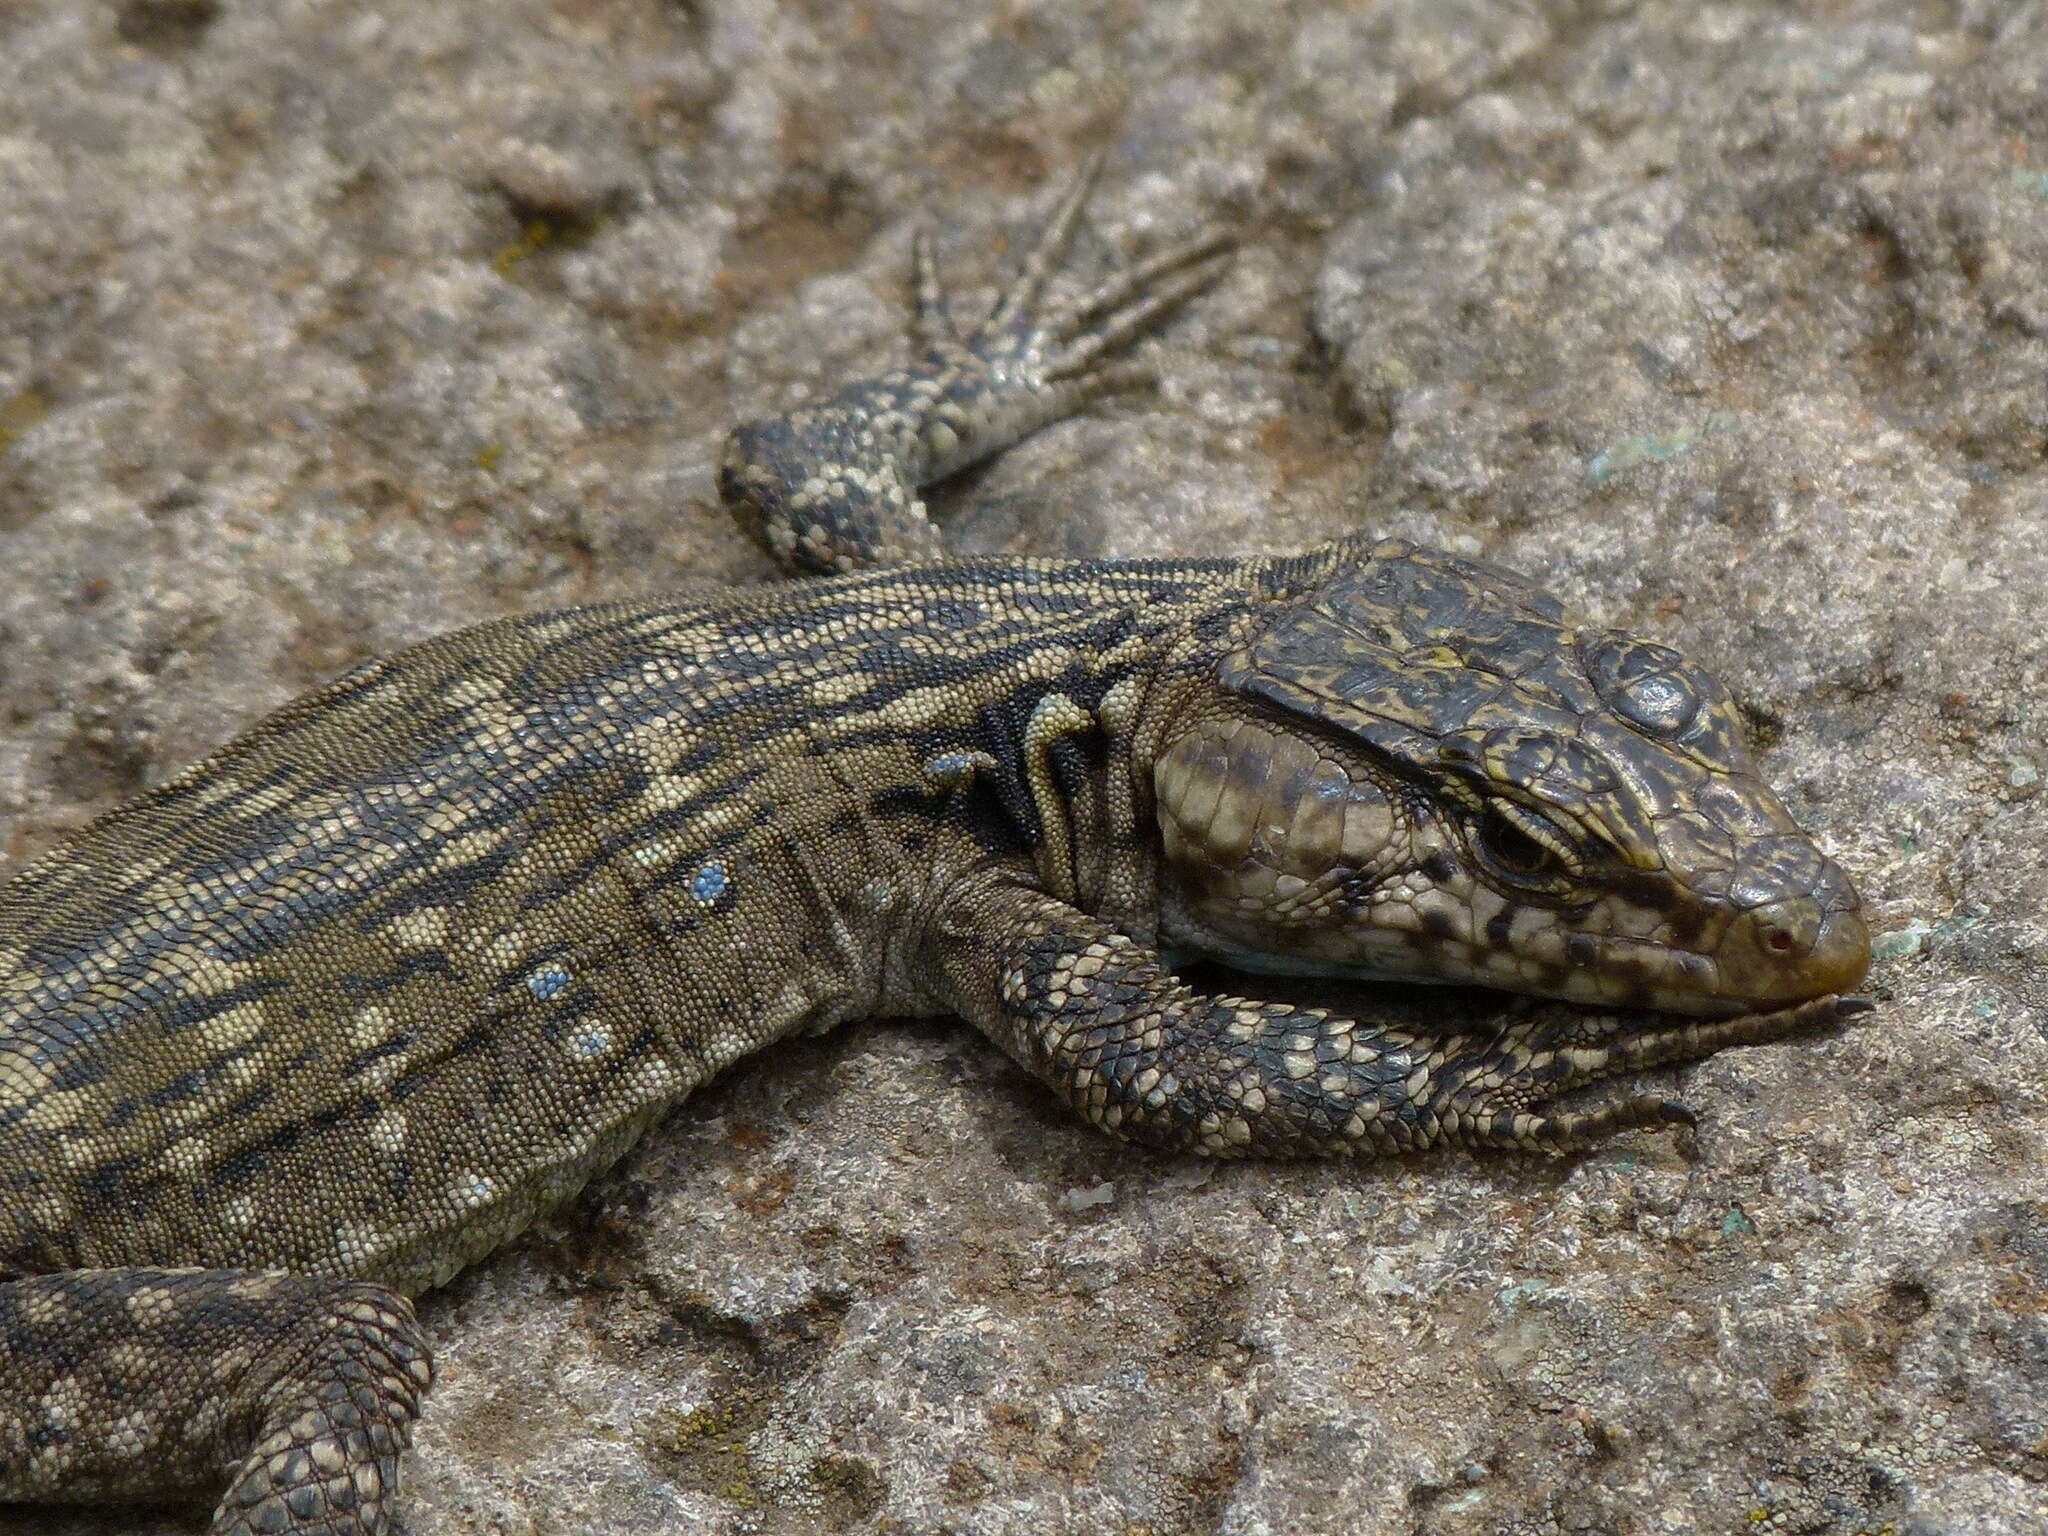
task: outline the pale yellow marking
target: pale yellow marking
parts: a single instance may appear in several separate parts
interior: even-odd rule
[[[832,728],[853,732],[883,728],[907,729],[922,726],[945,717],[957,702],[957,694],[943,686],[910,690],[869,710],[843,716],[831,723]]]
[[[213,1155],[210,1144],[203,1136],[186,1136],[178,1139],[165,1149],[162,1155],[165,1167],[182,1178],[196,1179],[210,1164]]]
[[[269,1023],[262,1005],[256,1002],[247,1002],[234,1005],[210,1017],[199,1026],[198,1037],[204,1043],[207,1054],[218,1055],[253,1042]],[[251,1065],[247,1057],[235,1066],[244,1067]]]
[[[253,792],[244,800],[242,810],[238,813],[246,816],[286,808],[292,805],[298,793],[297,786],[288,782],[271,784]]]
[[[349,1223],[337,1227],[335,1237],[335,1251],[340,1258],[344,1269],[359,1272],[368,1267],[385,1252],[384,1244],[389,1236],[363,1223]]]
[[[569,610],[543,621],[529,620],[525,626],[528,634],[540,636],[548,640],[574,636],[577,632],[581,616],[576,610]]]
[[[663,649],[697,656],[716,650],[722,639],[721,626],[714,622],[698,619],[679,618],[673,614],[655,613],[636,621],[625,630],[639,639],[664,641]]]
[[[91,1098],[83,1088],[60,1093],[51,1088],[52,1068],[35,1062],[24,1052],[10,1051],[0,1057],[0,1104],[26,1105],[25,1124],[40,1130],[55,1131],[76,1125],[86,1119],[93,1106]],[[91,1160],[91,1149],[66,1137],[61,1143],[67,1163],[75,1167]]]
[[[809,691],[813,703],[823,708],[836,708],[868,691],[870,684],[868,679],[855,671],[823,678],[811,684]]]
[[[199,953],[188,946],[179,946],[150,967],[147,974],[150,979],[175,980],[185,998],[204,999],[228,991],[247,979],[250,969],[247,965],[231,964],[216,957]]]
[[[664,1098],[682,1089],[681,1075],[665,1060],[656,1056],[646,1056],[635,1064],[634,1078],[643,1085],[645,1096],[649,1098]]]
[[[73,1430],[85,1423],[96,1393],[78,1373],[70,1373],[53,1381],[47,1391],[34,1401],[35,1418],[55,1429]]]
[[[736,798],[706,808],[693,829],[707,839],[730,828],[751,824],[756,812],[752,802],[744,798]]]
[[[494,717],[478,722],[464,741],[471,752],[514,761],[528,760],[545,761],[545,754],[535,751],[533,745],[520,742],[522,733],[538,732],[546,727],[522,714],[514,718]],[[401,798],[409,798],[414,786],[407,785],[398,787],[397,792]],[[437,785],[430,791],[437,795],[442,792]]]
[[[492,829],[486,828],[465,833],[449,841],[439,852],[433,866],[438,871],[454,871],[482,861],[496,852],[507,836],[507,829]]]
[[[1137,678],[1130,675],[1105,692],[1097,708],[1097,717],[1105,729],[1114,734],[1121,734],[1132,725],[1143,690]]]
[[[418,825],[419,833],[424,836],[445,837],[460,832],[470,818],[471,807],[467,804],[451,800],[436,806],[419,819]]]
[[[390,1039],[397,1031],[397,1021],[385,1006],[372,1002],[356,1010],[348,1021],[349,1042],[359,1050],[370,1050]]]
[[[347,876],[337,876],[337,883],[365,882],[389,866],[402,862],[409,856],[409,850],[401,846],[381,846],[373,845],[357,852],[353,857],[353,868]]]
[[[443,683],[442,696],[452,703],[462,706],[471,706],[495,702],[503,697],[505,689],[501,680],[484,674],[462,673]]]
[[[707,777],[701,774],[682,774],[655,779],[641,795],[639,803],[650,814],[682,805],[700,795],[707,786]]]
[[[481,946],[483,954],[491,961],[509,971],[522,969],[523,956],[531,949],[526,931],[522,926],[514,926],[492,936]]]
[[[47,1189],[26,1205],[26,1213],[33,1224],[49,1230],[68,1230],[76,1218],[71,1203],[54,1190]]]
[[[451,923],[445,908],[423,908],[401,914],[385,922],[381,931],[409,949],[434,950],[444,946],[451,930]]]
[[[201,810],[209,809],[239,794],[244,786],[232,778],[220,778],[201,783],[191,795],[188,802],[194,809]]]

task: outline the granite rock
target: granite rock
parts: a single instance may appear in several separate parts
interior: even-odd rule
[[[2037,4],[1388,2],[966,5],[927,0],[510,0],[506,4],[16,0],[0,14],[0,850],[15,861],[361,656],[491,614],[771,575],[714,508],[709,470],[724,425],[898,356],[910,232],[927,217],[960,284],[985,293],[1061,171],[1100,146],[1110,165],[1077,256],[1083,270],[1220,220],[1246,231],[1236,269],[1159,344],[1165,387],[1047,431],[940,497],[969,548],[1131,554],[1286,548],[1367,526],[1491,557],[1713,665],[1737,692],[1785,798],[1859,880],[1878,932],[1877,1012],[1835,1038],[1733,1053],[1668,1079],[1702,1116],[1696,1135],[1633,1135],[1571,1160],[1450,1155],[1376,1165],[1210,1165],[1127,1150],[1089,1131],[957,1024],[873,1024],[777,1049],[707,1089],[570,1210],[422,1304],[443,1371],[410,1468],[410,1536],[577,1533],[1340,1533],[1973,1532],[2048,1529],[2048,178],[2048,14]],[[196,1529],[189,1514],[0,1510],[0,1532],[149,1536]],[[1371,1001],[1417,1020],[1493,1001],[1409,990]]]

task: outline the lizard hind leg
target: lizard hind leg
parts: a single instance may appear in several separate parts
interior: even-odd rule
[[[1100,163],[1097,158],[1075,178],[1022,262],[1020,272],[974,329],[960,335],[927,234],[913,236],[913,334],[921,353],[908,367],[848,384],[824,401],[735,427],[724,446],[719,479],[720,498],[744,530],[793,573],[833,573],[938,557],[946,552],[919,493],[933,482],[986,458],[1111,392],[1150,385],[1154,371],[1125,357],[1135,343],[1219,278],[1227,262],[1230,237],[1214,230],[1127,266],[1071,305],[1048,305],[1046,295],[1065,258]]]
[[[226,1481],[208,1536],[385,1536],[400,1454],[433,1376],[426,1343],[408,1302],[384,1287],[263,1271],[118,1269],[54,1273],[0,1285],[0,1501],[102,1502],[214,1493]]]

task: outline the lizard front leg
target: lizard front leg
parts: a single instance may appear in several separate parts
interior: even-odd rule
[[[918,492],[923,487],[993,454],[1105,394],[1149,384],[1152,370],[1120,359],[1125,351],[1164,316],[1217,280],[1229,240],[1218,232],[1164,250],[1117,273],[1078,302],[1049,311],[1042,308],[1049,282],[1065,255],[1100,160],[1076,178],[1008,289],[980,323],[964,335],[956,331],[927,237],[917,237],[913,336],[923,351],[911,367],[848,385],[823,402],[780,416],[742,424],[727,437],[720,472],[720,498],[744,530],[794,573],[832,573],[936,557],[945,552]]]
[[[1528,1149],[1572,1147],[1628,1127],[1692,1120],[1684,1104],[1646,1093],[1581,1111],[1551,1107],[1558,1094],[1619,1073],[1701,1058],[1729,1045],[1761,1043],[1811,1031],[1869,1004],[1835,997],[1774,1013],[1726,1020],[1652,1019],[1618,1028],[1575,1018],[1523,1017],[1479,1030],[1425,1034],[1312,1008],[1197,993],[1168,972],[1153,951],[1060,900],[1019,884],[993,881],[965,888],[932,926],[927,957],[939,1000],[971,1021],[1099,1128],[1147,1145],[1219,1156],[1298,1156],[1401,1153],[1446,1144]]]

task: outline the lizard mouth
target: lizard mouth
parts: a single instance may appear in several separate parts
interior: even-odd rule
[[[1868,930],[1858,912],[1832,912],[1819,924],[1808,948],[1795,956],[1770,946],[1770,922],[1744,924],[1762,933],[1761,951],[1744,936],[1711,955],[1636,936],[1576,934],[1559,957],[1534,957],[1453,939],[1438,940],[1422,956],[1398,944],[1376,947],[1306,941],[1289,952],[1220,938],[1213,927],[1189,924],[1184,912],[1173,910],[1167,926],[1190,953],[1205,953],[1228,965],[1251,972],[1427,984],[1474,984],[1596,1007],[1621,1007],[1704,1017],[1730,1017],[1773,1012],[1830,995],[1849,994],[1862,979],[1869,964]]]
[[[1825,909],[1810,897],[1786,899],[1739,915],[1728,924],[1711,951],[1692,950],[1652,938],[1623,934],[1574,934],[1565,940],[1561,960],[1553,963],[1472,951],[1472,980],[1591,1004],[1618,1005],[1708,1017],[1728,1017],[1776,1011],[1823,997],[1850,993],[1865,976],[1870,962],[1870,932],[1856,909]]]
[[[1772,1012],[1823,997],[1850,993],[1863,980],[1871,960],[1869,929],[1846,878],[1832,865],[1820,860],[1811,892],[1785,895],[1726,916],[1706,946],[1697,948],[1653,936],[1616,933],[1574,935],[1565,942],[1566,965],[1584,980],[1584,992],[1568,983],[1557,992],[1701,1016],[1733,1016],[1755,1012]]]

